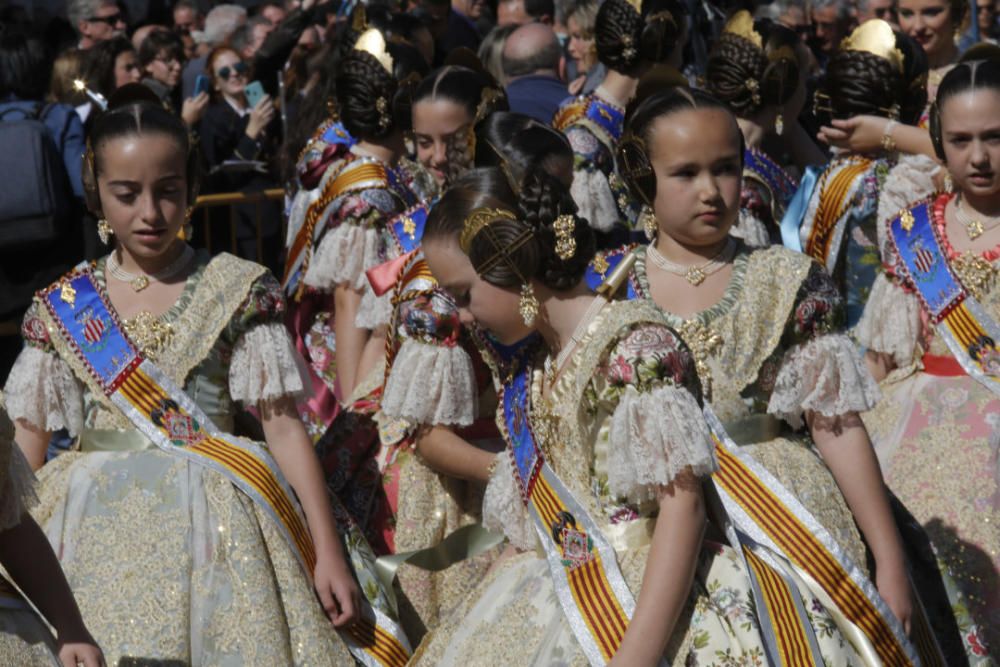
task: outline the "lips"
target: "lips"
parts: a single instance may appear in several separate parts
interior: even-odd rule
[[[147,245],[160,243],[167,231],[166,229],[147,229],[133,232],[133,237],[140,242]]]
[[[994,179],[994,174],[990,173],[978,173],[969,175],[968,180],[975,185],[984,186],[992,184]]]

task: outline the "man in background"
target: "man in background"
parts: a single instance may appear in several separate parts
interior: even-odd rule
[[[563,51],[551,26],[541,23],[528,23],[516,29],[506,40],[502,53],[502,67],[507,84],[506,89],[510,110],[528,115],[545,124],[550,123],[560,103],[568,97],[567,86],[558,78]]]

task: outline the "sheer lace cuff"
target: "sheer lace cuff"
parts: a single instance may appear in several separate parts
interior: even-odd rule
[[[24,513],[36,504],[38,500],[34,489],[35,477],[27,461],[17,445],[13,443],[13,433],[8,444],[2,446],[11,447],[10,458],[10,463],[3,483],[0,487],[0,532],[18,525]]]
[[[326,232],[310,261],[303,280],[306,285],[328,292],[337,286],[345,283],[356,289],[362,289],[366,284],[365,271],[380,262],[378,233],[376,229],[347,223],[342,223],[335,228]]]
[[[20,353],[9,375],[4,388],[4,394],[9,416],[12,420],[23,419],[34,426],[47,432],[65,428],[73,435],[79,434],[83,427],[83,389],[74,377],[69,365],[54,353],[46,352],[28,345]]]
[[[366,284],[363,289],[362,297],[360,302],[354,324],[359,328],[374,330],[382,326],[387,326],[391,320],[392,312],[392,290],[381,296],[376,296],[371,286]]]
[[[230,394],[234,400],[249,405],[286,396],[299,396],[305,394],[311,387],[302,359],[293,348],[289,335],[282,324],[275,322],[253,327],[240,338],[233,351],[229,380]]]
[[[468,425],[473,422],[477,395],[472,361],[465,350],[458,346],[435,345],[409,339],[404,341],[393,363],[381,403],[382,411],[391,418],[401,418],[423,425]]]
[[[508,450],[498,453],[498,461],[493,474],[487,484],[483,501],[483,524],[487,529],[503,533],[514,547],[525,550],[533,549],[537,542],[537,536],[526,507],[522,501],[514,475],[513,469],[514,463]]]
[[[879,249],[884,253],[887,228],[887,222],[913,203],[934,193],[937,189],[933,178],[941,167],[933,159],[923,155],[901,155],[897,164],[888,173],[879,192],[879,200],[877,212],[877,229]]]
[[[749,210],[741,209],[739,213],[738,220],[736,224],[731,231],[732,236],[742,239],[745,244],[750,247],[760,247],[765,248],[771,245],[770,235],[764,223]]]
[[[813,339],[791,349],[786,355],[769,402],[768,412],[785,420],[795,428],[801,427],[803,412],[812,411],[827,417],[834,417],[853,412],[867,411],[875,406],[880,396],[877,384],[870,374],[853,342],[844,334],[828,334]]]
[[[608,489],[612,495],[635,502],[641,502],[655,497],[657,487],[671,483],[680,473],[689,468],[698,477],[709,475],[716,469],[711,437],[700,407],[690,392],[672,385],[664,385],[642,393],[630,385],[624,391],[612,417],[609,434]]]
[[[591,227],[599,231],[606,232],[612,229],[619,220],[618,208],[606,176],[600,171],[596,169],[577,169],[574,173],[571,189],[571,195],[578,208],[578,215],[588,221]]]
[[[921,333],[921,306],[916,296],[907,292],[883,273],[876,278],[862,316],[852,332],[860,345],[872,351],[891,355],[896,366],[902,368],[912,364],[916,355]]]

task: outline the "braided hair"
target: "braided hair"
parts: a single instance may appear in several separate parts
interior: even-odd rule
[[[596,248],[594,234],[587,222],[576,216],[576,206],[566,186],[543,170],[532,172],[524,183],[518,185],[516,194],[507,173],[497,167],[472,170],[456,180],[429,214],[424,236],[425,240],[449,238],[456,239],[462,234],[467,217],[476,209],[487,208],[508,212],[509,217],[499,216],[482,228],[470,241],[466,252],[474,268],[483,279],[498,287],[518,287],[535,278],[550,289],[562,291],[572,288],[581,280]],[[572,216],[573,225],[570,233],[575,244],[575,252],[568,259],[561,259],[556,251],[556,219],[567,215]]]
[[[744,37],[726,31],[721,35],[707,62],[706,79],[706,90],[728,106],[739,117],[752,117],[763,109],[783,106],[792,98],[799,84],[800,68],[796,59],[785,56],[786,48],[794,57],[794,49],[799,40],[795,32],[767,19],[758,19],[754,24],[754,29],[762,38],[763,48]]]
[[[676,0],[643,0],[641,13],[626,0],[604,0],[597,14],[594,37],[598,60],[610,69],[637,78],[641,73],[643,64],[666,62],[684,37],[686,30],[687,12],[684,4]]]

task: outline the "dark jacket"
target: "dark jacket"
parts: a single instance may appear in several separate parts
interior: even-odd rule
[[[506,89],[510,111],[525,114],[545,124],[550,124],[559,106],[569,95],[566,85],[555,77],[546,75],[527,75],[513,80],[508,83]]]

